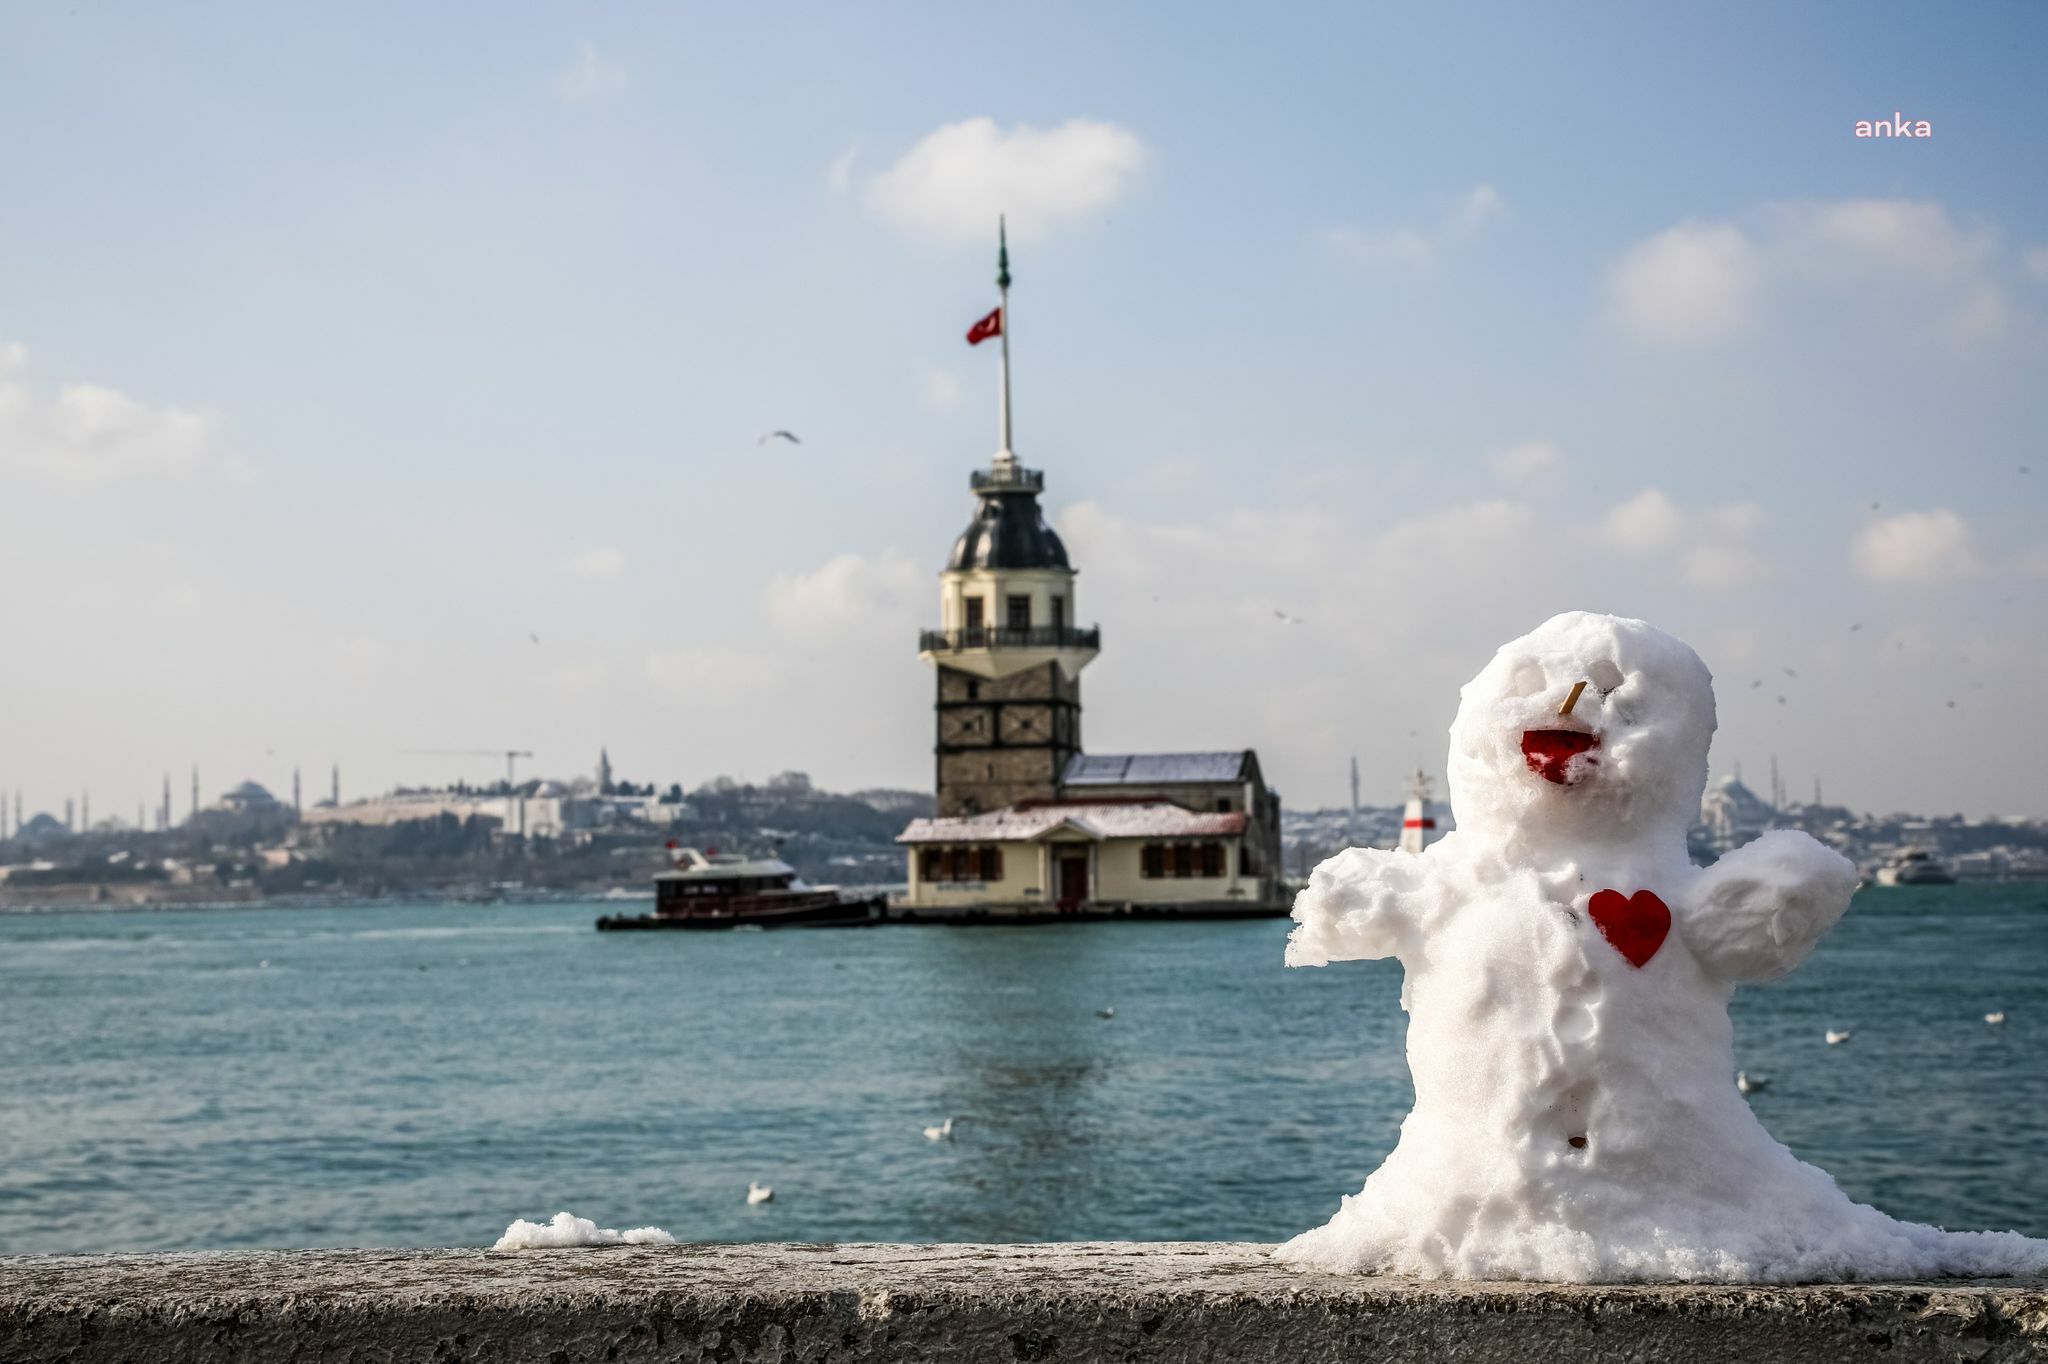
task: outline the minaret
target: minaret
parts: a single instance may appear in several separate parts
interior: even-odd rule
[[[596,772],[598,795],[605,795],[611,792],[614,780],[612,767],[608,755],[608,749],[601,747],[600,756]]]
[[[195,763],[192,770],[191,783],[191,816],[196,817],[200,810],[200,788],[199,771]]]
[[[1358,763],[1355,754],[1350,759],[1350,803],[1349,822],[1347,828],[1347,843],[1357,846],[1360,811],[1360,779]]]
[[[301,818],[303,813],[302,806],[301,775],[300,770],[295,764],[292,776],[292,805],[295,819]]]
[[[172,800],[170,779],[167,771],[164,776],[161,802],[159,827],[160,831],[168,831],[171,826]]]
[[[1081,749],[1079,673],[1099,651],[1099,629],[1076,627],[1075,572],[1039,504],[1044,474],[1021,466],[1013,449],[1009,370],[1009,267],[1005,230],[999,226],[998,286],[1001,353],[998,449],[988,469],[969,476],[977,507],[973,521],[956,541],[942,578],[941,628],[920,633],[920,656],[936,668],[936,803],[939,816],[972,814],[1056,796],[1065,766]]]
[[[76,833],[75,810],[73,798],[66,797],[64,807],[64,821],[67,831]]]
[[[80,799],[80,832],[89,832],[91,828],[89,791],[82,791]]]
[[[337,761],[332,765],[331,774],[331,783],[330,798],[331,804],[338,808],[341,804],[340,799],[339,772]]]
[[[1436,826],[1430,807],[1431,785],[1425,773],[1419,769],[1411,781],[1408,799],[1404,811],[1399,850],[1408,853],[1419,853],[1423,851]]]

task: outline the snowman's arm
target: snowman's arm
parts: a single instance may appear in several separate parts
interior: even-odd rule
[[[1852,862],[1802,832],[1770,831],[1719,860],[1695,881],[1681,924],[1682,935],[1695,956],[1717,974],[1734,981],[1767,980],[1793,969],[1846,909],[1858,879]]]
[[[1431,878],[1430,854],[1351,848],[1330,857],[1315,868],[1308,886],[1296,898],[1292,916],[1296,922],[1284,956],[1288,966],[1322,966],[1332,961],[1397,957],[1417,927],[1418,896]]]

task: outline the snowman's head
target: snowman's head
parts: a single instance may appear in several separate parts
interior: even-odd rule
[[[1464,688],[1452,733],[1447,777],[1458,829],[1485,836],[1567,834],[1573,837],[1633,838],[1652,832],[1680,833],[1695,819],[1706,778],[1708,749],[1716,722],[1710,673],[1692,648],[1639,620],[1573,611],[1502,647],[1485,669]]]

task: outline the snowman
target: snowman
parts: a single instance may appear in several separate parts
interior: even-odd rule
[[[1636,619],[1568,612],[1504,647],[1463,691],[1447,768],[1456,830],[1420,854],[1351,848],[1320,864],[1297,901],[1286,961],[1296,967],[1392,956],[1401,962],[1415,1103],[1393,1152],[1330,1222],[1279,1247],[1279,1260],[1306,1269],[1474,1279],[1796,1281],[2002,1274],[2048,1269],[2048,1241],[1903,1223],[1856,1202],[1768,1135],[1736,1088],[1729,1001],[1735,985],[1789,972],[1847,908],[1857,877],[1849,861],[1800,832],[1772,831],[1703,870],[1690,863],[1685,839],[1704,786],[1715,713],[1710,673],[1690,647]]]

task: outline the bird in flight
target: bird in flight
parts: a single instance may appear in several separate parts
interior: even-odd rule
[[[1274,612],[1275,617],[1284,624],[1295,625],[1306,624],[1303,619],[1292,615],[1275,607]]]
[[[537,633],[529,632],[529,638],[533,644],[538,645],[540,641]]]
[[[757,442],[757,445],[764,445],[773,439],[783,439],[793,444],[801,444],[800,440],[793,432],[778,429],[762,435]]]

